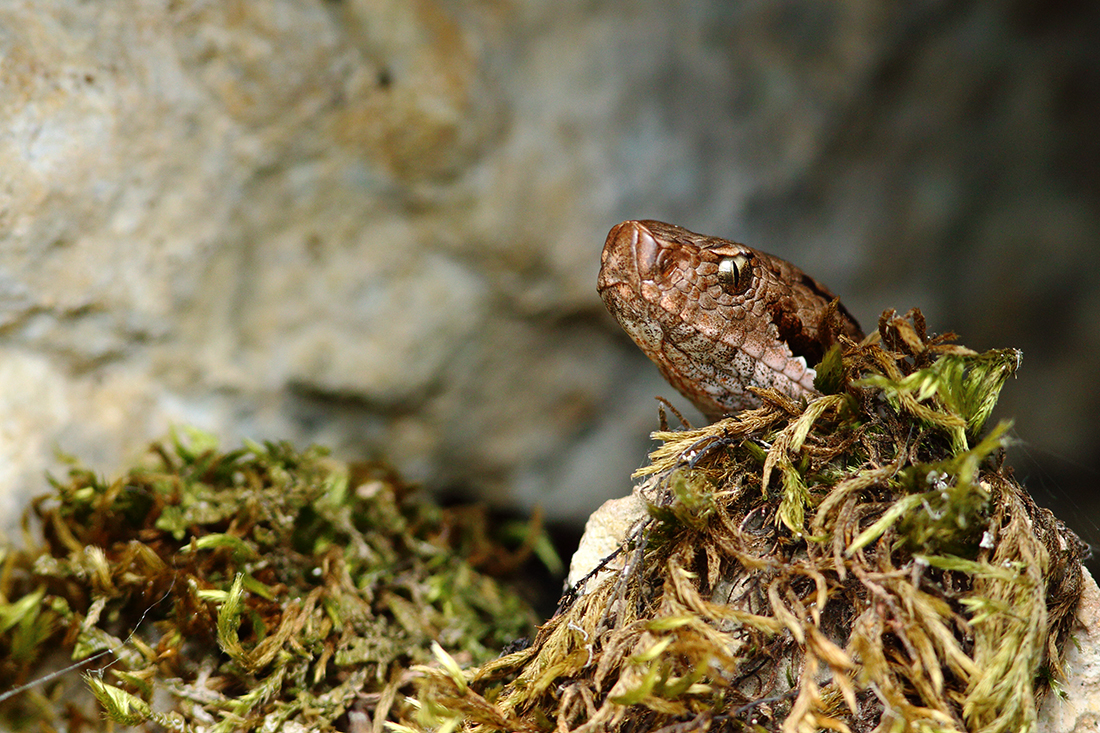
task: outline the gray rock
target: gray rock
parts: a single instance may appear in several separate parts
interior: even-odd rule
[[[177,3],[44,1],[0,6],[0,415],[0,494],[7,528],[59,448],[111,473],[173,424],[193,423],[235,442],[244,437],[330,443],[345,459],[384,453],[410,475],[440,489],[461,489],[523,507],[542,502],[553,517],[579,518],[624,489],[617,479],[639,463],[656,422],[653,395],[674,396],[603,312],[593,288],[599,250],[607,229],[622,218],[663,217],[697,230],[738,238],[792,259],[839,291],[869,325],[881,307],[923,306],[936,330],[958,329],[973,346],[1023,346],[1028,359],[1007,408],[1030,440],[1084,463],[1097,446],[1090,422],[1098,406],[1079,385],[1100,366],[1096,321],[1097,236],[1094,51],[1089,8],[929,2],[891,7],[866,2],[628,3],[325,2]]]

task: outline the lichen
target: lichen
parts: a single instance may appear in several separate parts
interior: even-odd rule
[[[464,672],[455,665],[421,671],[419,722],[403,730],[530,731],[835,731],[1020,733],[1034,729],[1037,706],[1061,672],[1061,656],[1080,591],[1083,543],[1032,500],[1003,464],[1009,424],[983,430],[1004,381],[1020,366],[1017,350],[977,353],[953,344],[951,335],[929,337],[918,310],[904,318],[884,313],[877,333],[858,344],[847,340],[819,366],[820,397],[800,405],[774,391],[759,390],[764,405],[701,428],[657,431],[658,447],[638,474],[650,511],[620,547],[616,572],[595,574],[569,591],[529,648]]]
[[[300,452],[283,443],[252,444],[222,453],[210,437],[191,430],[189,437],[153,446],[153,461],[109,482],[78,466],[32,506],[42,532],[36,539],[25,520],[26,547],[4,549],[0,583],[0,725],[10,730],[76,730],[96,717],[76,701],[89,689],[109,719],[121,725],[186,731],[347,730],[350,720],[368,731],[409,716],[410,667],[433,660],[433,642],[467,664],[483,663],[530,630],[534,615],[521,599],[471,564],[479,557],[503,565],[519,556],[484,535],[477,511],[440,509],[382,464],[347,465],[329,458],[319,447]],[[60,655],[83,662],[84,680],[74,673],[41,679]],[[524,550],[546,539],[530,526]]]

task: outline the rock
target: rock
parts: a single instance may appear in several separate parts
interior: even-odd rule
[[[622,544],[639,522],[647,516],[646,503],[640,492],[636,490],[628,496],[606,501],[589,517],[577,549],[572,558],[566,583],[570,588],[575,586],[599,568]],[[607,572],[619,570],[626,560],[620,555],[606,563]],[[581,591],[586,591],[598,584],[603,576],[602,572],[591,577]]]
[[[1064,665],[1066,676],[1061,685],[1065,693],[1064,697],[1048,696],[1039,712],[1037,730],[1041,733],[1089,733],[1100,729],[1100,589],[1090,574],[1086,571],[1084,577],[1084,589],[1076,616],[1076,625],[1072,633],[1071,643],[1066,648]]]
[[[746,241],[796,261],[845,296],[854,312],[924,305],[936,330],[956,329],[976,341],[1025,348],[1022,396],[1006,409],[1035,444],[1086,464],[1095,449],[1091,402],[1079,398],[1081,376],[1100,369],[1095,333],[1096,182],[1091,7],[924,4],[920,9],[820,2],[566,4],[359,0],[341,2],[170,3],[45,0],[0,7],[4,85],[0,92],[0,352],[5,463],[0,494],[11,508],[39,489],[57,447],[111,473],[176,423],[195,423],[233,443],[244,437],[328,443],[345,459],[382,454],[434,488],[476,491],[500,504],[543,504],[551,518],[578,518],[625,488],[619,480],[643,455],[657,395],[674,396],[603,312],[593,287],[600,246],[608,227],[622,219],[651,215]]]

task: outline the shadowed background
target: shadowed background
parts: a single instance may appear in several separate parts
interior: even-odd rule
[[[273,0],[220,3],[51,0],[0,7],[0,514],[10,529],[59,448],[110,474],[174,425],[195,424],[235,443],[244,437],[330,444],[341,458],[383,456],[436,491],[475,496],[524,512],[539,502],[554,520],[577,523],[606,498],[624,495],[656,422],[655,394],[683,404],[608,317],[593,290],[603,237],[622,218],[656,218],[740,241],[790,259],[832,287],[870,330],[882,309],[921,306],[933,331],[955,330],[971,348],[1022,347],[1023,369],[1006,387],[998,415],[1017,420],[1013,462],[1027,485],[1087,540],[1100,544],[1097,498],[1100,309],[1100,8],[1087,2],[686,2],[533,2],[498,0]]]

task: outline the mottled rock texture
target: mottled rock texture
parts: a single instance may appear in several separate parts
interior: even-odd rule
[[[656,411],[652,396],[674,394],[605,314],[593,288],[606,229],[623,218],[666,218],[694,230],[739,239],[797,262],[843,295],[852,311],[871,321],[883,307],[921,306],[935,330],[957,330],[972,347],[1019,346],[1026,352],[1023,370],[1002,403],[1025,441],[1069,459],[1046,465],[1072,490],[1077,465],[1096,461],[1100,360],[1100,135],[1100,55],[1095,4],[1022,2],[533,2],[521,0],[226,0],[219,2],[30,0],[0,4],[0,515],[8,528],[58,447],[110,472],[173,424],[196,424],[223,436],[324,441],[346,458],[382,454],[434,488],[472,491],[521,508],[540,501],[554,517],[583,517],[604,499],[628,493],[623,478],[641,460]]]
[[[1037,729],[1038,733],[1089,733],[1100,728],[1100,590],[1092,576],[1086,574],[1083,593],[1072,634],[1072,642],[1066,649],[1065,669],[1066,677],[1063,683],[1064,697],[1049,696],[1040,709]]]

